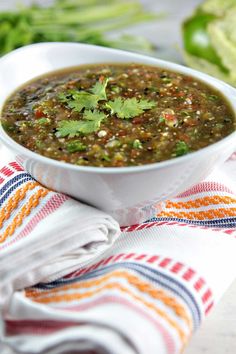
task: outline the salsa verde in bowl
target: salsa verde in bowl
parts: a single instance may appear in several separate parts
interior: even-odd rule
[[[235,120],[234,113],[228,102],[221,93],[196,78],[154,66],[132,63],[119,64],[115,63],[106,63],[102,64],[84,65],[78,67],[50,73],[24,85],[10,96],[3,107],[1,120],[4,130],[17,142],[27,148],[41,155],[61,161],[83,166],[108,167],[117,167],[138,166],[168,160],[200,149],[220,140],[235,130]]]
[[[209,76],[181,66],[137,54],[88,45],[65,43],[45,43],[30,46],[14,51],[0,60],[0,90],[5,92],[0,99],[2,106],[2,126],[0,136],[3,142],[15,152],[16,157],[37,180],[50,188],[62,192],[107,211],[123,225],[139,222],[153,216],[154,207],[158,202],[175,195],[204,178],[213,168],[226,159],[235,148],[235,91],[229,86]]]

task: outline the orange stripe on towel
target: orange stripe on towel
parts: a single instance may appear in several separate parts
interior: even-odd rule
[[[158,213],[158,217],[173,217],[194,220],[203,220],[208,219],[223,218],[231,216],[236,216],[236,208],[220,208],[218,209],[212,209],[204,211],[195,212],[193,211],[179,212],[169,211],[171,212],[166,212],[164,211],[159,214]]]
[[[11,215],[11,214],[17,207],[20,201],[22,201],[25,197],[28,191],[33,189],[37,186],[40,185],[36,182],[29,182],[25,184],[25,186],[17,190],[15,194],[10,198],[6,205],[6,206],[3,207],[0,212],[0,228],[2,228],[4,221],[8,220]]]
[[[38,191],[30,197],[28,203],[26,203],[15,217],[10,225],[6,228],[5,232],[1,235],[0,236],[0,243],[4,242],[7,238],[13,235],[17,227],[19,227],[22,223],[25,218],[30,214],[33,209],[37,207],[41,198],[45,197],[48,193],[49,191],[45,189],[41,188]],[[33,188],[36,186],[32,187]]]
[[[119,283],[113,282],[114,283],[107,284],[98,289],[86,292],[81,294],[75,293],[60,295],[54,296],[54,297],[37,300],[37,302],[41,303],[46,304],[53,302],[69,302],[71,301],[87,299],[103,291],[111,290],[115,289],[130,295],[135,301],[139,301],[147,307],[152,310],[166,321],[170,326],[176,330],[184,346],[187,341],[187,337],[188,337],[180,327],[178,323],[171,318],[166,312],[161,309],[157,308],[154,304],[149,302],[145,300],[141,297],[133,293],[128,289]]]
[[[125,271],[114,271],[98,279],[94,280],[90,280],[68,285],[48,290],[49,291],[40,292],[33,290],[26,290],[26,296],[38,302],[54,302],[55,300],[64,301],[64,296],[68,295],[56,295],[62,291],[71,290],[84,289],[96,286],[102,285],[105,281],[119,277],[124,278],[133,286],[140,291],[147,294],[151,297],[156,300],[162,301],[165,305],[171,308],[175,313],[178,316],[184,320],[188,326],[191,331],[192,329],[192,322],[186,311],[182,305],[173,297],[168,295],[165,291],[161,289],[157,289],[152,285],[142,280],[136,276]],[[94,293],[96,293],[96,289]]]
[[[165,206],[166,208],[170,208],[183,209],[181,208],[187,209],[196,208],[200,208],[204,206],[214,205],[223,204],[227,204],[225,205],[236,203],[236,198],[234,198],[226,196],[207,196],[205,197],[196,199],[185,202],[177,202],[167,201]]]

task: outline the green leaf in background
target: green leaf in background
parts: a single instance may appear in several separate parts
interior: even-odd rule
[[[115,39],[108,36],[108,32],[127,27],[142,22],[155,20],[162,15],[153,14],[145,10],[143,6],[139,0],[133,0],[129,1],[121,0],[56,0],[51,6],[45,7],[38,5],[25,6],[21,5],[18,10],[1,12],[0,15],[0,55],[27,44],[50,41],[64,41],[81,42],[106,46],[146,52],[152,50],[152,45],[148,40],[143,37],[130,36],[124,35],[119,38]]]

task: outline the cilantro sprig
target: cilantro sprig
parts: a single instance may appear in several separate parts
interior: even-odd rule
[[[73,93],[72,98],[67,101],[68,107],[77,112],[81,112],[84,109],[94,109],[97,107],[98,101],[98,97],[90,93],[81,91],[82,92],[77,92]]]
[[[61,102],[66,103],[67,107],[71,109],[76,112],[80,112],[84,109],[94,109],[97,107],[98,101],[98,97],[88,92],[82,91],[71,90],[66,93],[61,93],[57,96]]]
[[[97,82],[87,91],[73,90],[69,90],[63,93],[59,93],[58,99],[74,112],[82,113],[82,119],[78,120],[63,120],[59,122],[56,134],[57,137],[67,137],[72,138],[82,134],[84,135],[98,131],[102,122],[107,117],[107,110],[110,114],[122,119],[128,119],[133,118],[141,114],[146,110],[153,109],[156,105],[156,101],[149,101],[145,99],[129,98],[126,99],[121,97],[116,98],[113,100],[108,100],[106,89],[110,78],[106,78]],[[102,105],[98,105],[100,101],[102,101]]]
[[[59,122],[57,129],[56,136],[59,137],[59,138],[69,136],[67,137],[72,138],[79,135],[79,132],[81,128],[82,121],[70,120],[63,120]]]
[[[106,88],[109,80],[109,78],[104,79],[106,80],[97,82],[89,91],[91,92],[75,90],[68,90],[67,92],[58,94],[58,98],[61,102],[66,103],[67,106],[71,109],[76,112],[80,112],[84,109],[96,109],[98,105],[98,102],[102,100],[107,100],[106,92]]]

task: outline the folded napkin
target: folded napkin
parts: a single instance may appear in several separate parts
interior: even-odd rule
[[[117,222],[106,214],[96,209],[78,202],[64,195],[56,193],[45,188],[38,183],[16,162],[12,161],[8,151],[2,147],[1,154],[6,159],[10,159],[7,165],[0,167],[0,225],[1,229],[0,238],[0,308],[5,306],[13,291],[27,287],[40,281],[50,281],[58,278],[80,266],[87,264],[90,260],[98,256],[111,246],[120,233],[120,228]]]
[[[39,186],[35,187],[34,211],[25,213],[24,222],[20,223],[22,209],[30,200],[32,191],[17,203],[16,193],[22,197],[26,185],[35,182],[14,162],[0,169],[1,178],[2,220],[0,257],[0,295],[2,306],[2,319],[0,323],[0,354],[27,353],[72,354],[76,353],[149,354],[177,354],[183,350],[192,334],[235,278],[236,272],[236,183],[228,177],[236,174],[236,161],[231,160],[207,179],[172,200],[162,203],[162,209],[153,219],[141,224],[124,228],[118,238],[117,224],[104,214]],[[7,206],[12,196],[15,211],[10,214]],[[17,226],[6,233],[15,218]],[[20,175],[21,182],[13,178]]]

